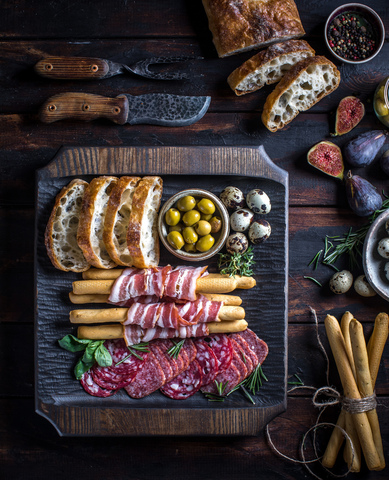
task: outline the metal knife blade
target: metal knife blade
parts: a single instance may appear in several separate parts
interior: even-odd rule
[[[122,94],[114,98],[91,94],[68,92],[50,97],[42,106],[39,113],[40,120],[45,123],[52,123],[59,120],[72,119],[77,120],[90,121],[100,118],[105,118],[122,125],[128,123],[132,125],[137,124],[149,124],[175,127],[191,125],[202,118],[210,105],[211,97],[207,96],[184,96],[160,93],[135,96],[128,94]]]

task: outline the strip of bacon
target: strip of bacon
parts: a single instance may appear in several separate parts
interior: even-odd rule
[[[129,346],[142,342],[148,342],[155,339],[180,338],[182,339],[187,338],[205,336],[209,335],[209,329],[205,323],[196,325],[184,327],[180,327],[179,329],[165,328],[158,327],[147,329],[143,329],[137,325],[125,325],[123,333],[126,344]]]

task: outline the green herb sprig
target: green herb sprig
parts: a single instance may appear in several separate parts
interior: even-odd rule
[[[115,366],[117,366],[124,362],[133,355],[139,359],[143,361],[143,357],[136,353],[136,351],[147,352],[149,352],[148,347],[148,342],[141,342],[141,343],[127,347],[130,353],[124,358],[115,364]]]
[[[185,339],[184,339],[177,342],[173,340],[172,341],[174,345],[166,352],[173,358],[177,358],[179,354],[181,349],[185,342]]]
[[[77,363],[74,369],[74,373],[77,379],[80,379],[84,373],[90,369],[96,361],[102,367],[112,366],[112,357],[104,345],[103,346],[105,340],[98,340],[80,339],[70,334],[57,341],[59,345],[66,350],[73,352],[79,352],[83,351],[84,353]]]
[[[252,246],[250,246],[245,253],[235,253],[231,254],[227,253],[219,253],[218,264],[218,268],[220,273],[224,275],[234,276],[236,275],[249,276],[253,276],[253,271],[251,267],[255,264],[254,258],[254,254]]]

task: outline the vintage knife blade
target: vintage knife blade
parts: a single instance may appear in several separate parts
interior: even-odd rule
[[[168,126],[173,127],[191,125],[202,118],[210,105],[211,97],[207,96],[184,96],[160,93],[139,95],[122,94],[114,98],[92,94],[67,92],[50,97],[42,106],[39,115],[40,120],[45,123],[50,123],[60,120],[70,119],[75,120],[91,121],[100,118],[105,118],[121,125],[128,123],[132,125],[137,124],[148,124]]]

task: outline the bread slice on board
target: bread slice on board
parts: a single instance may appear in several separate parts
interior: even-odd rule
[[[323,56],[307,57],[295,65],[292,69],[288,71],[277,85],[271,94],[267,97],[262,114],[262,120],[267,129],[273,132],[281,129],[296,117],[299,112],[306,111],[319,101],[338,87],[340,80],[340,73],[334,64]]]
[[[127,231],[131,213],[133,196],[137,185],[142,178],[136,177],[125,176],[120,178],[112,191],[109,199],[105,218],[103,234],[103,240],[109,255],[116,264],[124,266],[132,266],[132,258],[129,252],[127,244]]]
[[[45,232],[45,244],[48,255],[55,268],[65,271],[82,272],[90,268],[90,266],[77,243],[77,232],[82,202],[88,183],[79,179],[75,179],[62,189],[56,197],[55,204],[51,213]]]
[[[266,84],[271,84],[279,82],[284,75],[294,65],[305,58],[314,56],[315,52],[305,40],[290,40],[285,42],[274,44],[256,54],[245,62],[231,73],[227,80],[231,88],[238,96],[253,92],[261,88]]]
[[[219,57],[223,57],[254,49],[260,49],[274,43],[302,37],[305,33],[301,22],[296,4],[293,0],[203,0],[203,5],[208,18],[209,27],[213,36],[213,41]]]
[[[162,195],[163,183],[161,178],[157,176],[151,176],[149,177],[143,177],[136,188],[132,202],[132,207],[129,224],[127,232],[127,241],[128,249],[133,261],[133,266],[140,268],[147,268],[159,265],[159,238],[157,225],[158,213]]]
[[[87,261],[94,267],[108,269],[116,266],[115,262],[111,259],[108,253],[103,240],[103,232],[105,216],[109,198],[111,192],[118,180],[116,177],[108,176],[102,176],[93,179],[90,183],[85,192],[81,210],[80,218],[77,235],[78,244],[82,250]]]

